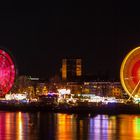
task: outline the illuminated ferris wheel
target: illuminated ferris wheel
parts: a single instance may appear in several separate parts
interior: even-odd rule
[[[121,66],[120,75],[121,82],[123,87],[126,92],[130,96],[129,99],[132,97],[133,98],[140,98],[140,46],[136,48],[129,52],[124,59]]]
[[[16,74],[16,71],[14,63],[12,60],[12,59],[8,53],[3,50],[0,49],[0,96],[2,96],[6,94],[12,87],[13,86]]]

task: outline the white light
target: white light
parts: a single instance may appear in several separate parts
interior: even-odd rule
[[[66,89],[67,94],[70,94],[71,92],[69,88],[67,91]]]
[[[6,100],[22,100],[27,99],[27,94],[6,94],[5,97]]]
[[[39,80],[39,78],[29,78],[32,80]]]
[[[58,89],[59,94],[70,94],[71,92],[71,90],[69,89]]]

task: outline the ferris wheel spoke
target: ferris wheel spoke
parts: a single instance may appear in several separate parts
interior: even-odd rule
[[[135,92],[139,86],[140,84],[140,80],[139,80],[134,89],[130,95],[128,101],[130,100]]]

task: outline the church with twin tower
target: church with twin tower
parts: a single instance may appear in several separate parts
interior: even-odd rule
[[[62,71],[62,75],[60,76],[62,76],[62,80],[65,81],[75,81],[77,79],[81,78],[82,74],[82,59],[78,58],[74,59],[62,59],[62,69],[61,67]]]

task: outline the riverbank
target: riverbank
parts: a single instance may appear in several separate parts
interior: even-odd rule
[[[75,105],[63,104],[46,104],[38,103],[20,104],[13,104],[15,103],[8,104],[4,103],[0,103],[0,110],[3,111],[14,111],[31,112],[36,112],[40,111],[45,112],[65,113],[86,113],[103,114],[140,114],[140,105],[138,104],[120,104],[116,103],[104,104],[97,105],[97,104],[88,105],[84,104],[80,104],[73,106]]]

